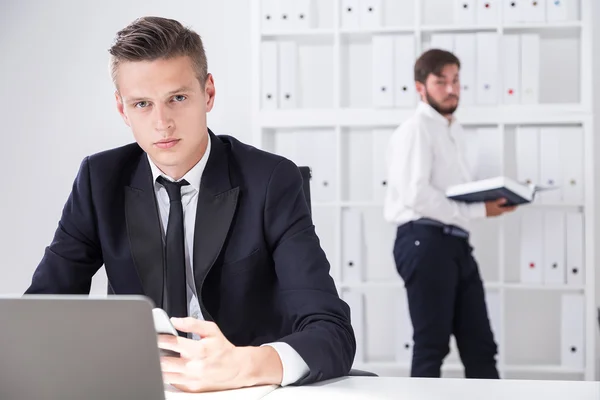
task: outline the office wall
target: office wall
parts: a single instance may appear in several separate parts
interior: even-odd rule
[[[217,132],[230,134],[250,142],[250,24],[249,14],[250,2],[245,0],[201,0],[171,1],[157,0],[97,1],[59,0],[48,1],[28,0],[0,0],[0,106],[2,147],[0,159],[1,182],[0,205],[2,212],[2,228],[0,232],[0,295],[20,293],[29,285],[31,275],[51,239],[81,160],[88,154],[131,142],[133,137],[118,115],[114,104],[113,89],[108,73],[108,50],[117,31],[135,18],[145,15],[156,15],[175,18],[192,27],[204,38],[210,70],[215,77],[217,91],[215,107],[208,117],[209,127]],[[94,281],[93,293],[104,293],[107,280],[102,270]]]

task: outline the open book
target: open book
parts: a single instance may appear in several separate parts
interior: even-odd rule
[[[523,184],[509,178],[502,176],[470,182],[449,187],[446,192],[447,197],[454,200],[469,203],[491,201],[503,198],[507,200],[507,206],[531,203],[534,199],[537,192],[557,189],[557,186],[548,187],[544,187],[532,184]]]

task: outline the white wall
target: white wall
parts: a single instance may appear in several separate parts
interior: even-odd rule
[[[28,286],[33,272],[51,239],[82,158],[89,154],[133,141],[133,137],[118,115],[114,105],[113,88],[108,73],[108,51],[116,32],[137,17],[151,15],[175,18],[196,30],[204,40],[210,72],[214,73],[217,91],[215,108],[209,115],[209,126],[214,132],[231,134],[245,141],[250,142],[251,99],[250,94],[250,2],[246,0],[182,0],[176,1],[154,0],[106,0],[93,2],[73,0],[38,1],[34,0],[2,1],[0,6],[0,108],[2,139],[0,169],[3,173],[0,200],[3,224],[0,233],[0,294],[21,294]],[[93,293],[105,293],[106,279],[102,271],[94,281]]]

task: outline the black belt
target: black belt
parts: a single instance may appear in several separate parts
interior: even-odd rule
[[[426,218],[422,218],[411,222],[420,225],[424,225],[437,227],[442,229],[444,234],[454,236],[459,238],[468,239],[469,237],[469,232],[459,227],[452,225],[448,225],[433,219]]]

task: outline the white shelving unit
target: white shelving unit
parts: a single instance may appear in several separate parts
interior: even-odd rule
[[[253,100],[253,142],[257,147],[289,157],[298,164],[313,168],[312,193],[314,223],[331,265],[331,274],[342,297],[349,295],[353,303],[362,298],[360,311],[353,307],[353,325],[361,343],[354,366],[388,375],[408,375],[411,357],[400,347],[408,347],[407,315],[403,311],[404,286],[396,271],[392,255],[395,228],[383,222],[382,209],[385,180],[383,159],[387,139],[393,130],[414,113],[415,106],[374,107],[372,38],[384,36],[414,37],[414,58],[428,48],[433,35],[491,34],[498,38],[498,48],[492,59],[498,59],[496,103],[460,105],[456,115],[465,129],[476,137],[492,128],[500,138],[498,172],[517,178],[519,161],[516,148],[521,129],[539,128],[540,136],[550,128],[571,129],[583,131],[583,144],[580,153],[583,193],[580,198],[537,201],[509,216],[477,223],[471,235],[485,284],[488,306],[499,348],[498,365],[502,377],[541,379],[596,379],[595,237],[593,147],[594,118],[592,112],[592,39],[591,0],[577,0],[578,18],[565,21],[514,22],[505,19],[504,0],[253,0],[253,36],[252,40]],[[548,283],[522,281],[523,247],[521,224],[527,213],[581,215],[584,219],[582,256],[584,279],[580,282]],[[529,104],[505,102],[504,36],[534,34],[539,40],[538,100]],[[563,354],[565,345],[561,323],[570,310],[560,307],[564,296],[583,298],[583,362],[574,362]],[[456,2],[479,8],[485,2],[498,9],[496,20],[480,23],[459,24],[454,21]],[[349,5],[358,10],[365,7],[383,10],[378,25],[372,16],[364,17],[366,24],[348,25],[343,14]],[[444,374],[455,375],[463,370],[454,345],[443,367]],[[393,79],[403,79],[414,87],[412,75]],[[567,163],[557,159],[559,175]],[[352,273],[348,272],[348,259],[354,260]],[[550,0],[536,2],[551,8]],[[562,254],[567,269],[566,255]]]

